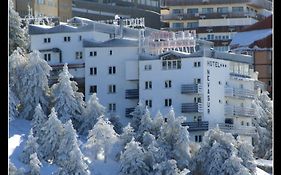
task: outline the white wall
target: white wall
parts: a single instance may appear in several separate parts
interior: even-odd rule
[[[200,27],[204,27],[217,26],[228,26],[245,25],[249,25],[253,24],[257,22],[258,21],[252,18],[228,18],[226,19],[206,19],[198,20],[199,24]]]

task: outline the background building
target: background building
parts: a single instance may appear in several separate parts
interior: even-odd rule
[[[230,44],[230,48],[231,48],[233,52],[239,53],[248,54],[253,56],[254,60],[253,66],[255,71],[259,72],[259,80],[265,84],[265,88],[272,96],[272,38],[272,32],[273,34],[272,25],[272,16],[266,17],[266,19],[256,23],[242,30],[234,36],[233,40]]]
[[[198,35],[198,38],[214,42],[214,50],[225,51],[229,51],[229,45],[235,33],[240,30],[246,26],[251,25],[263,19],[271,14],[272,6],[272,2],[265,0],[223,0],[225,1],[219,0],[161,0],[161,13],[163,13],[160,20],[167,24],[162,28],[165,30],[170,30],[175,31],[195,29]]]
[[[15,9],[19,14],[22,17],[28,16],[29,12],[28,5],[31,9],[31,15],[36,16],[40,16],[59,17],[60,21],[64,21],[64,22],[68,19],[72,17],[72,0],[14,0],[15,4]]]
[[[153,28],[160,29],[160,0],[109,0],[105,1],[97,0],[73,0],[73,5],[72,10],[73,16],[78,16],[86,18],[93,20],[105,20],[114,19],[116,14],[117,15],[124,18],[145,18],[145,26]]]

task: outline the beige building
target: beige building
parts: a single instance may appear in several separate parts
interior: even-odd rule
[[[28,5],[31,9],[32,15],[35,16],[39,16],[41,15],[53,17],[59,17],[61,21],[65,21],[70,18],[72,17],[72,0],[15,0],[15,8],[21,17],[25,17],[28,13]]]
[[[167,24],[161,29],[166,30],[178,31],[187,30],[196,30],[199,39],[202,39],[214,42],[215,50],[222,51],[229,51],[229,44],[236,33],[240,30],[245,27],[253,24],[261,20],[265,19],[265,17],[271,15],[272,6],[272,2],[265,0],[162,0],[161,8],[164,9],[160,12],[169,11],[169,13],[161,14],[161,21]]]

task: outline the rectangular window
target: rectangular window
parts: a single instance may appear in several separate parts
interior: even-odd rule
[[[195,78],[194,81],[195,84],[200,84],[201,83],[201,79],[199,78]]]
[[[51,38],[44,38],[44,43],[50,43],[51,42]]]
[[[75,52],[76,58],[77,59],[82,59],[83,57],[83,56],[82,52]]]
[[[181,69],[181,60],[162,60],[162,69],[166,70],[169,69]]]
[[[184,27],[184,23],[174,22],[176,23],[172,23],[172,28],[183,28]]]
[[[152,100],[145,100],[145,105],[150,108],[152,107]]]
[[[194,62],[194,67],[197,67],[197,62]]]
[[[199,68],[201,66],[201,62],[199,62],[197,64]]]
[[[145,89],[152,89],[152,82],[150,81],[146,81],[145,84]]]
[[[95,50],[94,52],[94,56],[97,56],[97,52]]]
[[[116,85],[109,85],[108,89],[108,93],[116,93]]]
[[[172,9],[172,14],[182,14],[183,13],[183,9]]]
[[[152,65],[145,65],[144,68],[144,70],[151,70],[152,69]]]
[[[114,112],[116,112],[116,103],[109,103],[108,107],[109,111]]]
[[[71,37],[69,36],[65,36],[64,39],[65,42],[70,42],[71,41]]]
[[[93,56],[93,52],[91,50],[89,53],[89,56]]]
[[[198,137],[199,136],[195,135],[195,142],[198,142]]]
[[[97,93],[97,86],[95,85],[91,85],[93,86],[90,86],[89,92],[92,93]]]
[[[197,22],[188,22],[187,24],[187,28],[195,28],[199,26],[199,23]]]
[[[228,13],[228,7],[218,7],[217,10],[218,13]]]
[[[45,54],[44,55],[44,60],[47,61],[51,61],[51,54],[49,53]]]
[[[165,88],[171,88],[172,86],[171,82],[172,84],[171,80],[166,80],[165,83]]]
[[[165,99],[165,106],[167,107],[172,106],[172,99]]]
[[[79,39],[80,42],[82,40],[82,36],[80,34]]]
[[[198,140],[200,142],[202,142],[202,135],[199,135]]]
[[[112,50],[110,50],[110,55],[112,55]]]
[[[232,12],[237,13],[239,12],[243,12],[243,7],[232,7]]]
[[[187,13],[190,14],[194,14],[199,12],[198,9],[199,8],[189,8],[188,10],[187,8]]]
[[[109,70],[109,74],[115,74],[116,72],[116,67],[114,66],[110,66],[108,70]]]
[[[90,75],[96,75],[97,73],[97,68],[95,67],[93,68],[92,66],[90,69]]]
[[[207,14],[209,13],[213,13],[213,8],[202,8],[202,13]]]

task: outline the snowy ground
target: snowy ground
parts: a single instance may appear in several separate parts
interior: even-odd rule
[[[28,166],[19,161],[18,158],[22,151],[31,127],[31,122],[26,120],[21,119],[17,119],[15,120],[10,122],[9,125],[8,156],[10,161],[18,168],[24,168],[26,172],[27,170],[28,172]],[[109,159],[106,163],[102,160],[96,160],[91,163],[92,167],[89,167],[92,174],[99,175],[117,175],[120,170],[120,164],[115,161]],[[51,165],[45,162],[42,162],[43,166],[41,169],[40,175],[50,175],[58,169],[59,168],[55,165]],[[259,160],[256,160],[257,165],[266,166],[271,166],[272,168],[272,161],[270,161],[262,159],[257,159]],[[259,168],[257,168],[257,175],[271,175]],[[85,142],[86,138],[81,138],[82,141],[79,143]]]

